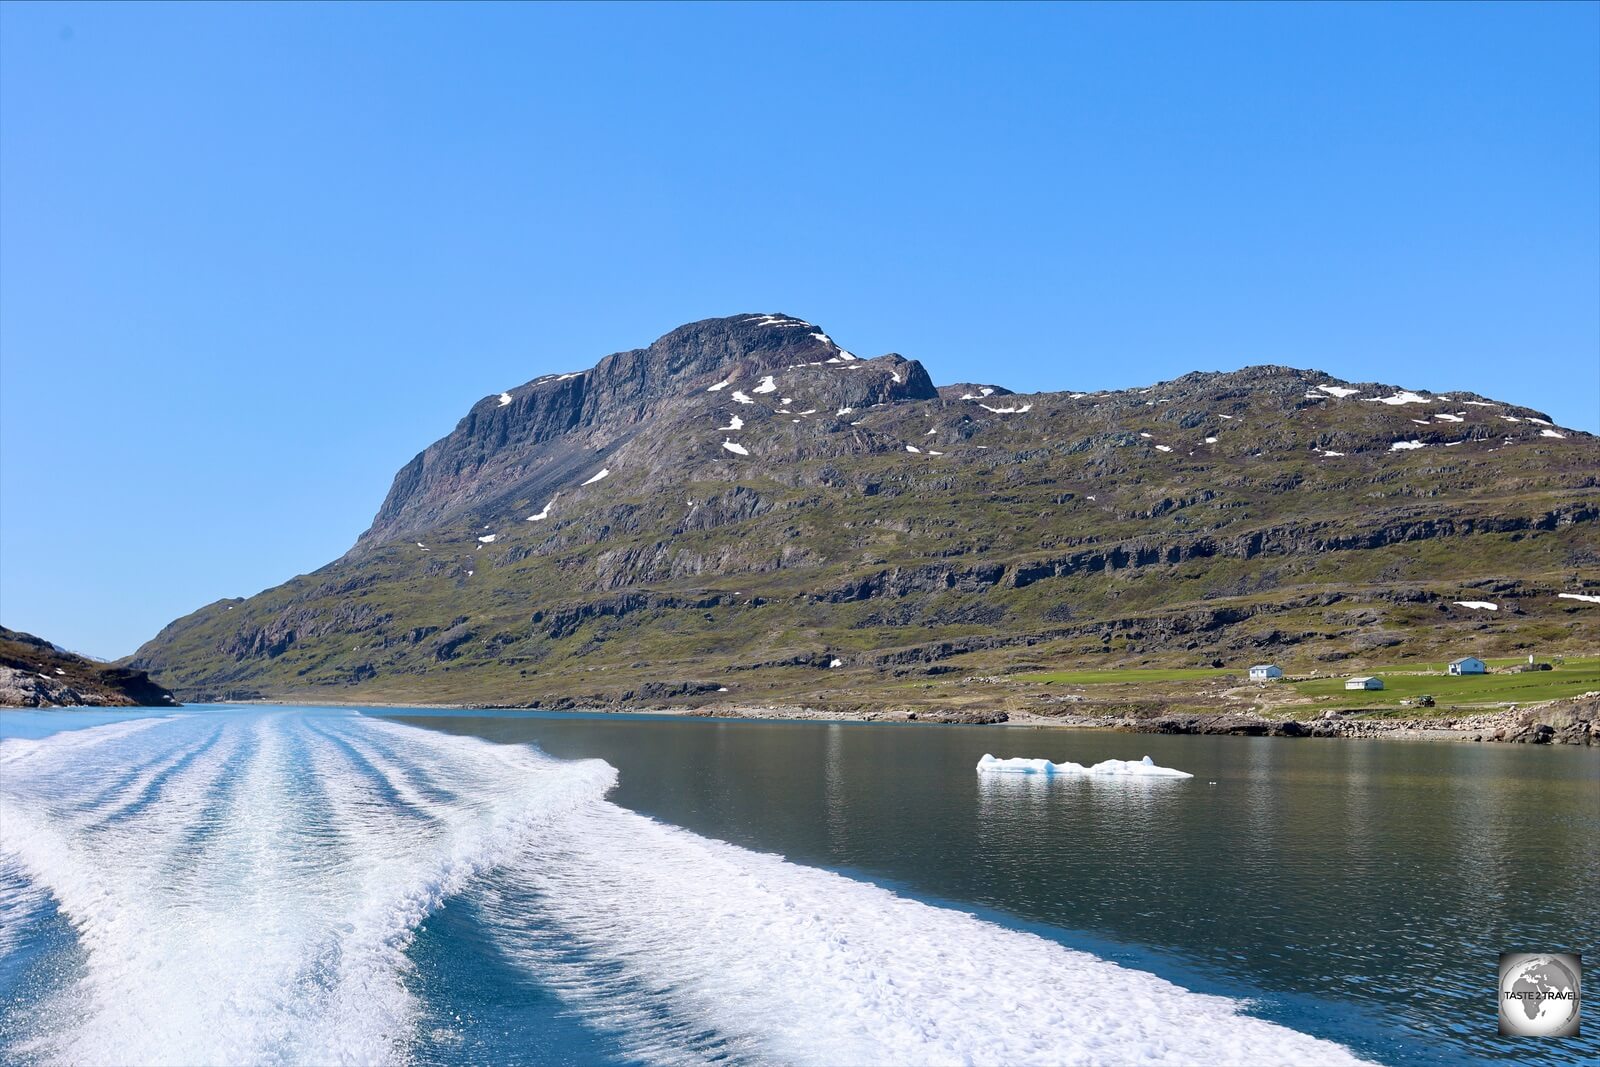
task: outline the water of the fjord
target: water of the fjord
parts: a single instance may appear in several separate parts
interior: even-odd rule
[[[1600,1059],[1600,1039],[1501,1039],[1495,1031],[1495,957],[1510,950],[1592,951],[1600,937],[1600,759],[1591,751],[1474,745],[1143,736],[1020,729],[711,721],[643,717],[199,707],[172,713],[37,712],[0,714],[0,1061],[96,1063],[512,1063],[757,1062],[1444,1063],[1502,1058],[1568,1064]],[[1195,775],[1181,780],[975,774],[984,752],[1090,763],[1144,756]]]

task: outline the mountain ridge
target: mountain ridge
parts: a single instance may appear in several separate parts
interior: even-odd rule
[[[1447,597],[1485,583],[1519,597],[1488,632],[1508,649],[1528,640],[1594,646],[1594,618],[1558,590],[1590,588],[1582,574],[1599,561],[1596,439],[1554,426],[1544,413],[1470,392],[1415,391],[1278,365],[1193,373],[1138,389],[1017,394],[997,385],[935,386],[923,365],[896,354],[859,359],[806,320],[769,313],[693,322],[579,372],[543,376],[476,402],[458,425],[401,469],[371,526],[340,560],[251,598],[214,603],[169,625],[131,658],[187,695],[282,696],[330,691],[448,701],[707,702],[739,698],[812,692],[819,677],[866,692],[912,664],[1006,670],[1020,647],[1071,660],[1115,650],[1134,661],[1227,658],[1275,647],[1349,660],[1375,647],[1433,651],[1457,625],[1481,633],[1485,612],[1460,613]],[[1372,617],[1353,624],[1328,620],[1348,601]],[[1303,624],[1299,633],[1251,622],[1269,617]],[[1418,604],[1455,613],[1448,620],[1415,616]]]

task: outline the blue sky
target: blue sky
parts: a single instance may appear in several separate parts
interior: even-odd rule
[[[6,623],[104,657],[127,653],[170,620],[222,595],[248,595],[339,556],[369,522],[395,470],[488,393],[649,341],[682,321],[759,309],[803,315],[859,354],[899,351],[925,362],[937,380],[992,379],[1017,389],[1131,387],[1188,372],[1274,361],[1411,387],[1472,390],[1549,411],[1564,426],[1600,428],[1600,5],[1133,6],[82,6],[9,3],[0,8],[0,610]]]

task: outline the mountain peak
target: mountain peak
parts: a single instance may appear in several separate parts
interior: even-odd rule
[[[937,395],[921,365],[894,354],[866,361],[837,344],[820,326],[784,313],[751,313],[689,322],[661,336],[646,347],[608,354],[587,370],[545,375],[477,402],[451,433],[421,452],[399,472],[373,523],[352,551],[425,530],[451,515],[506,497],[536,496],[567,483],[577,472],[621,448],[646,425],[688,418],[733,396],[769,392],[779,374],[809,378],[817,410],[861,406]],[[857,371],[846,380],[832,372],[847,369]]]

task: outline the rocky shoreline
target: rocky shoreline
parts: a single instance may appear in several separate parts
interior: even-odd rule
[[[1174,714],[1141,717],[1113,714],[1054,713],[923,709],[860,710],[797,705],[747,705],[687,707],[643,707],[561,701],[558,706],[537,705],[439,704],[363,701],[349,703],[294,699],[233,701],[242,705],[273,704],[405,710],[474,711],[518,710],[618,715],[647,715],[734,720],[955,725],[1001,725],[1014,728],[1084,729],[1153,734],[1543,744],[1600,745],[1600,692],[1513,709],[1459,715],[1407,718],[1372,718],[1349,713],[1331,713],[1310,721],[1233,712]]]
[[[98,662],[63,650],[38,636],[0,626],[0,708],[121,707],[141,706],[162,707],[178,706],[173,694],[152,681],[145,671]]]
[[[1091,729],[1176,735],[1251,736],[1549,744],[1600,745],[1600,692],[1519,709],[1465,715],[1402,719],[1361,717],[1338,713],[1309,721],[1226,712],[1140,718],[1110,715],[914,711],[840,712],[798,707],[751,707],[675,710],[666,713],[695,717],[751,719],[872,722],[907,722]]]

